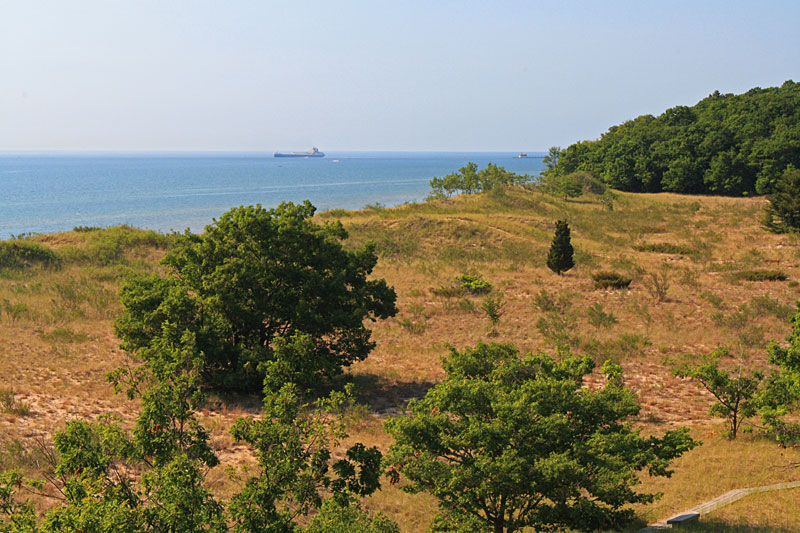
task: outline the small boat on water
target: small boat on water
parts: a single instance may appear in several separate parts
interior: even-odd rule
[[[517,158],[528,158],[528,156],[526,152],[522,152],[516,156],[514,157]]]
[[[273,157],[292,157],[296,158],[317,157],[323,157],[326,155],[324,153],[319,151],[316,147],[313,147],[311,152],[290,152],[286,153],[282,152],[275,152]]]

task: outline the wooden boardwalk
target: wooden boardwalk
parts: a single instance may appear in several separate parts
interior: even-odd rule
[[[789,482],[748,488],[735,489],[725,493],[724,494],[681,513],[672,518],[660,521],[639,530],[637,533],[652,532],[671,528],[673,526],[666,522],[680,516],[697,514],[701,516],[745,497],[751,494],[769,491],[796,488],[800,488],[800,481]]]

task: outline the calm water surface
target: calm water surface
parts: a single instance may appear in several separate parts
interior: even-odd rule
[[[30,232],[41,233],[71,230],[74,226],[108,226],[123,223],[159,231],[184,230],[201,231],[213,219],[234,206],[258,204],[271,208],[283,201],[309,200],[320,210],[336,208],[357,209],[377,202],[389,206],[423,199],[428,195],[430,178],[454,172],[471,160],[482,168],[490,161],[517,173],[538,174],[542,167],[541,153],[529,153],[529,159],[516,159],[513,153],[433,153],[328,152],[325,158],[275,159],[271,153],[184,153],[174,154],[132,153],[108,154],[61,153],[44,154],[0,153],[0,239]]]

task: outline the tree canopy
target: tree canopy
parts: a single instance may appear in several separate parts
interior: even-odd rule
[[[767,229],[777,233],[783,233],[793,231],[800,231],[800,170],[790,165],[777,182],[773,193],[768,196],[769,204],[766,208],[764,223]]]
[[[521,185],[531,180],[529,175],[518,175],[496,165],[489,163],[486,168],[479,171],[477,164],[470,162],[464,167],[460,168],[458,172],[449,174],[441,178],[435,177],[431,179],[430,184],[432,190],[431,197],[436,198],[450,197],[455,194],[473,194],[492,190],[503,185]]]
[[[582,388],[582,379],[595,366],[590,358],[566,356],[559,362],[544,354],[523,356],[512,345],[478,344],[474,349],[452,350],[442,363],[447,374],[443,382],[429,390],[422,400],[409,402],[410,416],[393,418],[386,422],[386,429],[395,440],[386,458],[394,476],[404,475],[411,482],[403,489],[413,493],[427,491],[439,499],[440,511],[435,524],[436,530],[513,532],[526,527],[544,528],[569,527],[583,531],[618,526],[634,516],[626,504],[653,501],[653,495],[636,492],[637,472],[645,470],[652,475],[669,476],[668,463],[696,444],[684,429],[667,432],[662,438],[641,436],[627,419],[640,411],[634,394],[621,385],[621,367],[606,365],[607,383],[600,391]]]
[[[800,306],[792,319],[792,331],[785,346],[772,341],[767,348],[770,362],[778,367],[778,371],[769,377],[760,397],[761,405],[761,414],[768,431],[783,445],[800,443],[800,423],[787,416],[796,412],[800,405]]]
[[[191,332],[185,332],[177,343],[170,342],[171,336],[159,337],[157,349],[145,364],[135,368],[121,367],[109,375],[117,391],[124,390],[130,398],[141,398],[141,409],[132,430],[108,415],[94,422],[72,420],[53,437],[53,451],[44,457],[50,462],[43,475],[59,496],[57,505],[40,514],[30,502],[19,499],[19,489],[41,491],[44,483],[25,480],[18,471],[0,472],[0,532],[148,532],[193,533],[197,532],[288,533],[304,531],[299,524],[317,509],[324,508],[314,521],[317,532],[328,523],[341,525],[346,519],[358,520],[364,533],[396,533],[398,526],[382,515],[373,517],[360,509],[358,499],[380,488],[381,452],[357,442],[344,451],[344,457],[334,460],[333,452],[347,436],[344,411],[352,405],[352,386],[309,404],[301,403],[295,383],[286,383],[277,391],[267,390],[262,418],[238,417],[230,432],[236,441],[250,445],[258,462],[253,468],[229,469],[229,474],[242,480],[241,489],[224,504],[209,490],[207,473],[220,462],[210,442],[209,433],[196,413],[204,401],[201,373],[202,356]]]
[[[153,347],[159,338],[189,331],[195,335],[199,351],[204,354],[203,375],[214,387],[259,392],[271,362],[275,361],[275,345],[283,340],[291,345],[280,367],[291,377],[303,382],[341,372],[341,368],[365,358],[374,345],[363,322],[396,315],[395,294],[385,281],[368,279],[378,259],[371,243],[351,252],[341,246],[348,235],[339,222],[317,225],[311,219],[316,209],[307,201],[301,204],[283,203],[270,211],[257,206],[234,208],[206,228],[204,235],[185,233],[162,261],[169,268],[166,276],[141,277],[128,281],[120,291],[124,311],[114,324],[123,346],[146,360],[153,356]]]
[[[592,172],[613,188],[636,192],[653,192],[704,193],[725,195],[764,194],[773,192],[777,181],[790,164],[800,168],[800,84],[789,80],[779,88],[754,88],[740,95],[714,93],[691,107],[677,106],[669,109],[659,116],[644,115],[610,128],[599,140],[578,142],[560,151],[554,165],[546,173],[563,175],[578,171]]]

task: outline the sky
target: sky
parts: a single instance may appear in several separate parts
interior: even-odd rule
[[[0,150],[193,150],[260,151],[319,148],[325,150],[541,151],[600,136],[609,127],[642,114],[657,114],[674,105],[692,105],[714,91],[734,93],[800,79],[800,2],[792,1],[506,1],[296,1],[0,0]]]

